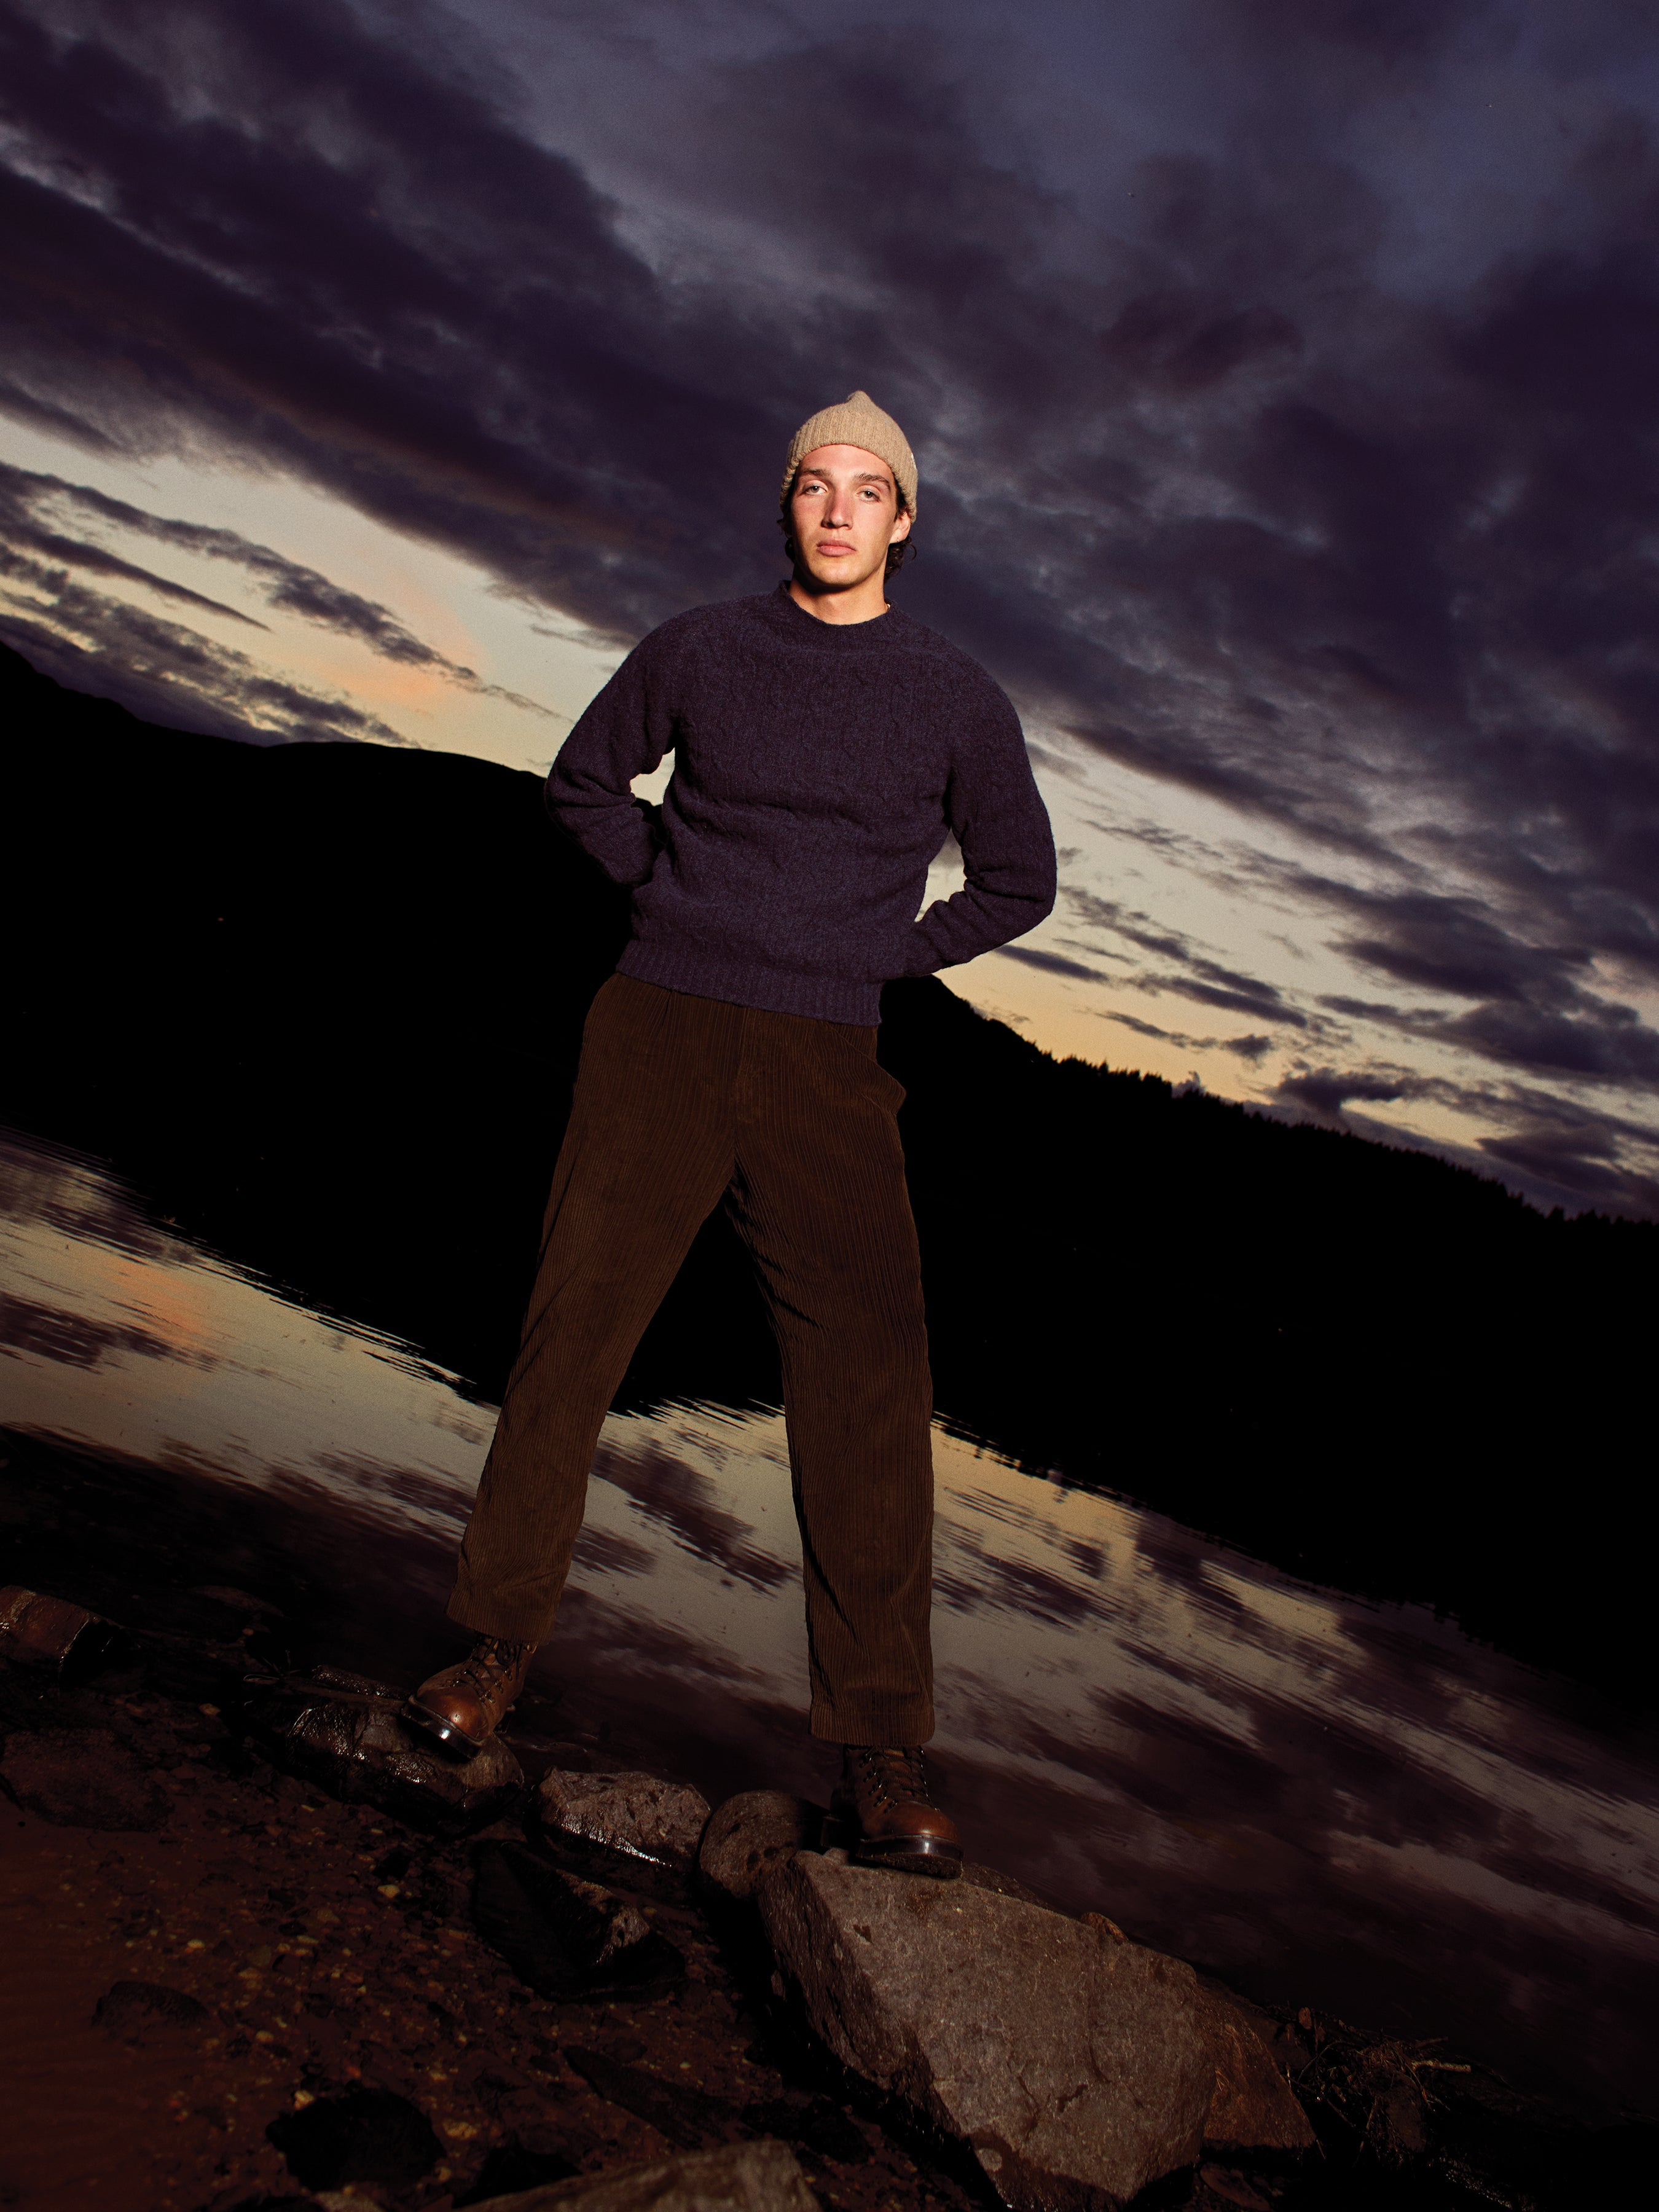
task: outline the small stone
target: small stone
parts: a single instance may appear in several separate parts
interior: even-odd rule
[[[580,2212],[820,2212],[818,2204],[793,2152],[781,2142],[761,2141],[716,2148],[618,2169],[596,2178],[585,2175],[515,2194],[474,2203],[476,2212],[544,2212],[544,2208],[580,2208]]]
[[[817,1850],[827,1814],[825,1808],[780,1791],[743,1793],[725,1801],[708,1820],[696,1862],[701,1884],[714,1895],[738,1903],[750,1899],[776,1866],[802,1850]]]
[[[0,1759],[0,1783],[18,1804],[54,1824],[112,1831],[153,1831],[167,1821],[171,1808],[169,1798],[139,1760],[110,1730],[94,1729],[81,1730],[46,1730],[36,1735],[13,1734]]]
[[[1114,1920],[1097,1912],[1090,1911],[1082,1916],[1082,1924],[1104,1932],[1115,1942],[1121,1942],[1127,1940],[1123,1931]]]
[[[21,1664],[51,1670],[66,1680],[83,1676],[107,1656],[119,1635],[112,1624],[70,1601],[13,1584],[0,1589],[0,1656]]]
[[[590,1774],[555,1770],[544,1778],[538,1790],[538,1809],[544,1827],[550,1832],[683,1871],[691,1867],[710,1811],[705,1800],[692,1788],[668,1783],[646,1773]]]

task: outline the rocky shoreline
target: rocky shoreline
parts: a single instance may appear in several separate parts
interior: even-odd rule
[[[447,1765],[403,1735],[390,1687],[326,1666],[297,1679],[263,1663],[259,1601],[216,1589],[222,1636],[117,1630],[0,1601],[0,1890],[9,1984],[0,2042],[13,2115],[0,2151],[0,2203],[198,2212],[314,2204],[425,2212],[476,2204],[782,2208],[848,2212],[1139,2207],[1615,2206],[1648,2196],[1656,2132],[1645,2125],[1592,2130],[1445,2046],[1401,2046],[1313,2012],[1273,2016],[1126,1935],[1103,1911],[1073,1917],[992,1869],[951,1885],[857,1869],[820,1844],[818,1808],[767,1792],[709,1807],[684,1784],[586,1771],[571,1750],[520,1728],[465,1768]]]

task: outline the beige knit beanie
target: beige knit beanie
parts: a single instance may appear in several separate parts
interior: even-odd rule
[[[781,503],[787,503],[799,465],[805,456],[819,447],[834,444],[854,445],[875,454],[890,467],[904,507],[914,519],[917,504],[917,466],[909,446],[897,423],[860,389],[839,404],[821,410],[801,426],[790,444],[781,495]]]

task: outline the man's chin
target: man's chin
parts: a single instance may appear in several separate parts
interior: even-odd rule
[[[857,588],[876,572],[874,568],[855,569],[838,563],[826,565],[823,569],[803,561],[797,568],[797,577],[806,590],[820,593],[837,593]]]

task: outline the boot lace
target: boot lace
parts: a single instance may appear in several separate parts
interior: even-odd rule
[[[921,1747],[851,1747],[848,1751],[858,1778],[882,1806],[898,1802],[917,1802],[932,1808]]]
[[[459,1675],[488,1696],[500,1687],[502,1680],[533,1646],[492,1638],[479,1638],[468,1657],[458,1670]]]

